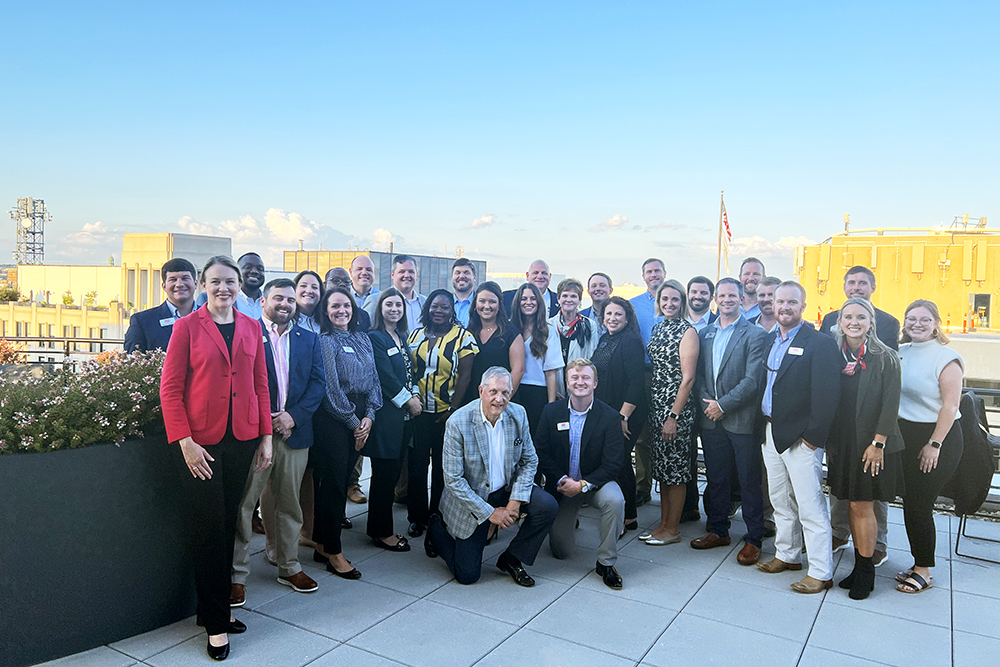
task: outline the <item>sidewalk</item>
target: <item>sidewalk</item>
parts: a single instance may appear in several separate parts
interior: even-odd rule
[[[685,543],[653,548],[637,540],[638,531],[632,531],[621,541],[618,568],[625,582],[622,591],[609,590],[593,571],[599,524],[593,509],[582,510],[576,556],[557,562],[544,545],[535,564],[527,569],[537,582],[533,589],[520,588],[492,565],[510,537],[489,546],[482,580],[471,587],[456,583],[440,559],[427,559],[419,537],[408,554],[390,553],[373,547],[365,535],[366,505],[348,504],[355,528],[344,532],[345,553],[364,575],[360,582],[333,578],[302,548],[301,563],[321,587],[315,594],[299,594],[276,582],[277,570],[263,559],[263,536],[255,536],[246,606],[234,614],[250,627],[245,635],[232,637],[233,652],[225,664],[262,666],[365,667],[381,665],[486,666],[590,664],[604,666],[736,665],[765,656],[768,667],[866,666],[977,667],[1000,662],[1000,566],[953,555],[958,519],[938,514],[937,564],[933,588],[915,596],[895,592],[893,575],[911,564],[901,510],[890,507],[889,554],[869,600],[853,601],[839,587],[820,595],[800,595],[788,588],[803,572],[768,575],[735,562],[744,526],[735,516],[732,547],[696,552]],[[47,664],[98,667],[209,665],[204,634],[191,617],[173,625]],[[962,551],[1000,559],[1000,546],[963,541]],[[837,582],[853,567],[853,549],[835,554]],[[1000,524],[972,521],[968,532],[1000,539]],[[657,500],[639,509],[640,524],[645,528],[658,522]],[[704,522],[682,524],[682,532],[688,540],[704,533]],[[405,532],[405,511],[396,505],[396,530]],[[772,541],[764,544],[765,559],[773,555]]]

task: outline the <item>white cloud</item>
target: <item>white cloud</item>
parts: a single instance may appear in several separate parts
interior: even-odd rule
[[[617,214],[609,217],[601,223],[590,229],[590,231],[601,232],[599,231],[619,230],[624,229],[629,220],[628,215]]]
[[[101,220],[93,223],[85,223],[80,231],[71,233],[65,236],[60,240],[69,246],[88,245],[104,245],[115,236],[119,235],[122,232],[108,229]]]
[[[397,237],[393,233],[386,229],[382,228],[376,228],[373,233],[372,249],[389,252],[389,248],[397,241]]]
[[[491,213],[487,213],[477,218],[471,223],[470,228],[475,229],[483,228],[492,226],[498,223],[498,218],[496,214]]]
[[[773,242],[763,237],[757,236],[734,238],[732,244],[730,252],[731,256],[737,255],[742,256],[751,255],[763,258],[768,257],[790,258],[794,256],[795,247],[799,245],[812,245],[817,242],[803,236],[794,237],[788,236],[779,238],[777,242]]]

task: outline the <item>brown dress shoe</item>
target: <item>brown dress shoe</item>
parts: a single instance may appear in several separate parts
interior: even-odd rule
[[[724,546],[727,546],[731,544],[731,537],[722,537],[710,531],[709,533],[699,538],[694,539],[690,542],[690,546],[695,549],[707,549]]]
[[[301,571],[288,577],[279,576],[277,579],[278,583],[291,587],[294,591],[304,593],[310,593],[318,590],[318,584],[310,577]]]
[[[350,501],[359,504],[367,503],[368,500],[366,496],[359,485],[354,485],[348,489],[348,497]]]
[[[813,594],[820,593],[832,587],[832,580],[828,580],[822,581],[807,575],[801,581],[790,584],[791,588],[797,592],[805,594]]]
[[[757,563],[760,557],[761,552],[760,548],[753,545],[747,542],[738,553],[737,558],[738,563],[741,565],[749,566]]]
[[[768,573],[779,573],[787,570],[796,571],[803,569],[801,563],[788,563],[776,558],[764,563],[757,562],[757,568],[763,572]]]
[[[230,607],[242,607],[245,603],[245,585],[233,583],[231,586]]]

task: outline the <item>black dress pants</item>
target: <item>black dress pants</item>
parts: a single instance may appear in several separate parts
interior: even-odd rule
[[[314,415],[314,443],[310,450],[309,461],[313,471],[314,495],[314,517],[313,540],[322,546],[325,553],[333,555],[342,553],[341,534],[347,499],[347,487],[349,476],[360,454],[355,448],[353,431],[342,422],[333,417],[322,405]],[[364,414],[363,399],[359,411]]]
[[[445,427],[445,421],[438,422],[443,413],[422,413],[413,419],[413,445],[408,454],[408,484],[407,499],[408,521],[427,527],[429,515],[437,512],[444,485],[442,455]],[[431,494],[428,502],[427,467],[431,463]]]
[[[215,460],[209,463],[213,476],[205,481],[192,476],[178,444],[171,444],[176,450],[176,460],[186,501],[189,530],[189,546],[192,554],[197,595],[197,614],[205,626],[208,635],[216,635],[228,632],[230,614],[231,572],[238,512],[249,472],[256,450],[256,440],[240,441],[228,432],[220,443],[204,447]]]
[[[402,462],[402,458],[384,458],[370,457],[372,469],[369,492],[368,517],[366,533],[373,538],[385,538],[394,534],[392,509],[394,500],[394,489],[400,473]]]
[[[915,566],[921,567],[935,567],[936,531],[933,516],[934,503],[945,484],[954,474],[962,457],[964,442],[960,420],[956,420],[943,441],[936,468],[928,473],[921,472],[919,465],[919,452],[928,442],[935,427],[934,423],[918,423],[899,418],[898,422],[904,441],[905,448],[902,454],[902,464],[905,484],[904,501],[904,521]]]
[[[629,426],[630,436],[624,439],[624,461],[618,476],[616,480],[625,498],[625,511],[624,515],[626,522],[637,518],[636,493],[636,479],[635,470],[632,463],[632,453],[639,435],[646,423],[646,413],[637,409],[633,413],[629,420]]]

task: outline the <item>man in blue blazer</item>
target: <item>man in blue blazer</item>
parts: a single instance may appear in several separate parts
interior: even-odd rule
[[[251,519],[257,500],[261,498],[261,511],[267,531],[269,561],[272,557],[279,570],[278,582],[298,592],[312,592],[318,589],[316,582],[303,572],[298,560],[298,541],[303,519],[298,496],[313,439],[312,418],[326,391],[326,379],[318,337],[313,333],[292,323],[296,307],[294,282],[284,277],[268,282],[263,289],[261,327],[268,375],[273,431],[273,464],[260,472],[249,474],[240,508],[234,549],[231,606],[241,606],[245,600],[245,585],[249,570],[249,543],[252,536]]]
[[[820,593],[833,585],[832,534],[828,505],[821,486],[823,452],[839,403],[843,358],[833,339],[802,320],[806,305],[805,289],[797,283],[788,280],[775,289],[774,308],[778,323],[765,356],[765,383],[761,406],[766,422],[766,438],[763,448],[769,491],[776,527],[774,560],[756,564],[760,570],[770,573],[802,569],[802,535],[808,552],[808,575],[791,587],[799,593]]]
[[[124,352],[140,351],[145,352],[159,348],[166,350],[172,332],[173,324],[176,320],[191,313],[194,307],[197,280],[196,269],[190,261],[182,258],[172,258],[161,267],[162,285],[166,300],[158,306],[135,313],[130,318],[130,324],[125,336]]]
[[[432,514],[425,539],[425,549],[430,557],[441,556],[460,584],[472,584],[480,579],[484,550],[494,532],[514,526],[523,512],[527,516],[510,545],[498,558],[497,567],[510,575],[518,585],[532,587],[534,582],[521,563],[532,564],[556,516],[558,505],[554,498],[532,482],[539,463],[532,443],[525,408],[509,402],[512,388],[510,372],[500,367],[491,367],[484,373],[479,389],[480,397],[454,412],[447,421],[442,456],[445,487],[440,503],[441,514]]]
[[[550,547],[554,557],[561,559],[570,557],[575,549],[575,527],[579,508],[586,502],[600,513],[600,544],[598,548],[596,571],[610,589],[622,588],[622,578],[614,567],[617,560],[617,542],[623,530],[625,506],[624,496],[616,481],[625,459],[624,440],[619,412],[596,398],[594,392],[598,382],[596,366],[589,359],[571,359],[565,370],[568,397],[548,404],[543,410],[536,432],[536,449],[539,459],[539,468],[546,478],[546,491],[558,500],[559,511],[550,533]]]

